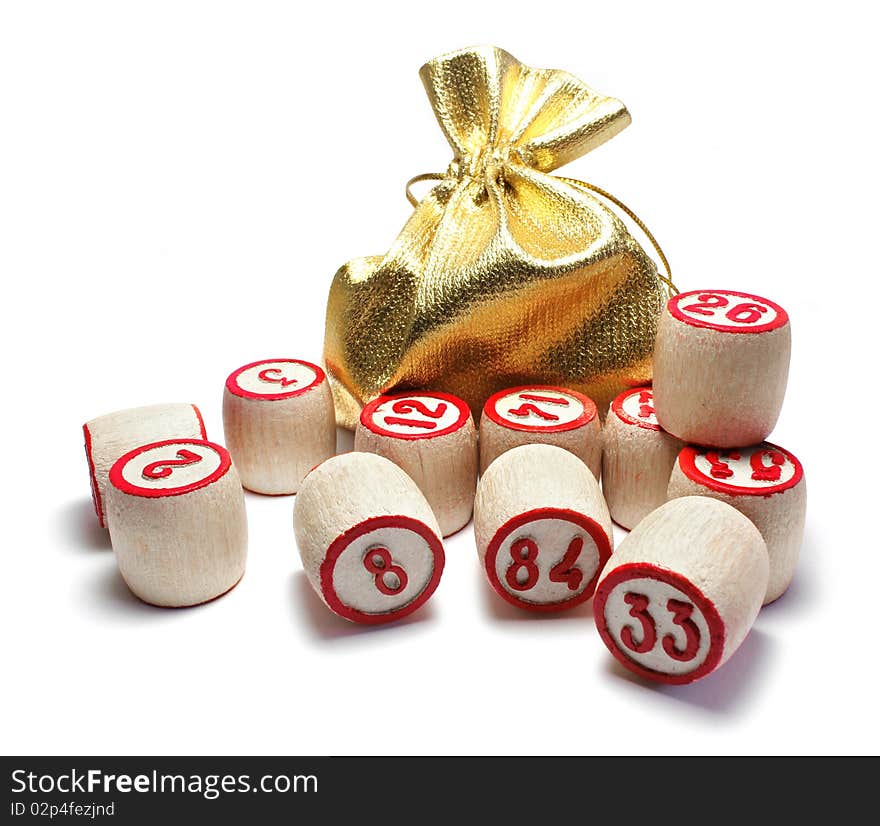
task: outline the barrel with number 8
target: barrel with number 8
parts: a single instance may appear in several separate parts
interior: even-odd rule
[[[764,440],[775,426],[783,401],[787,382],[791,343],[790,323],[786,311],[776,303],[750,294],[728,290],[698,290],[677,295],[670,299],[660,317],[655,345],[653,389],[655,410],[660,425],[667,431],[685,442],[722,448],[756,444]]]
[[[762,534],[768,549],[770,568],[769,579],[764,605],[772,602],[784,593],[793,578],[803,538],[807,498],[805,477],[800,461],[788,450],[767,442],[752,447],[726,450],[716,450],[687,446],[680,452],[674,465],[668,487],[668,498],[697,495],[709,496],[731,505],[750,519]]]
[[[598,575],[611,554],[613,543],[611,518],[595,477],[577,456],[556,445],[532,444],[514,448],[502,454],[489,465],[479,482],[474,511],[474,523],[478,552],[490,584],[501,597],[515,606],[535,611],[556,611],[576,606],[592,597]]]
[[[630,671],[655,681],[680,685],[705,677],[726,662],[743,642],[761,607],[768,581],[769,563],[766,545],[756,527],[744,516],[725,502],[699,496],[690,496],[669,501],[645,517],[623,541],[604,570],[596,589],[593,614],[601,637],[615,658]]]
[[[410,477],[392,461],[371,453],[351,452],[329,459],[310,472],[304,480],[295,500],[293,519],[297,545],[307,579],[322,601],[339,616],[354,622],[370,624],[390,622],[410,614],[426,602],[438,586],[445,560],[439,524],[424,496]]]

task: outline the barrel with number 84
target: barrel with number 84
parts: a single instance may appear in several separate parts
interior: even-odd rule
[[[490,583],[501,597],[515,606],[535,611],[556,611],[576,606],[592,597],[598,575],[611,554],[613,543],[611,518],[595,477],[582,460],[564,448],[545,444],[532,444],[516,447],[503,453],[488,466],[478,485],[474,511],[474,527],[479,555]]]

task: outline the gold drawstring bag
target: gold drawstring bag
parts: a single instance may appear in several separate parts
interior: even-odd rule
[[[607,197],[634,218],[622,204],[595,186],[547,174],[611,138],[631,121],[622,102],[599,94],[566,72],[528,68],[502,49],[482,47],[446,54],[422,66],[420,74],[436,116],[455,154],[446,174],[413,178],[440,180],[419,203],[411,197],[415,210],[387,254],[351,260],[336,273],[328,297],[324,357],[333,384],[338,423],[353,428],[363,404],[385,392],[430,388],[463,397],[478,417],[486,397],[505,387],[534,383],[563,385],[588,393],[603,410],[620,389],[649,381],[656,324],[666,291],[674,289],[619,219],[594,193]]]

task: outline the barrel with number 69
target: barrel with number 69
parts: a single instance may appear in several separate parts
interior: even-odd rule
[[[671,297],[660,317],[655,345],[653,391],[655,413],[662,428],[683,441],[713,447],[725,448],[756,444],[764,440],[773,429],[780,413],[786,389],[791,347],[791,331],[787,312],[775,302],[751,294],[727,290],[696,290]]]
[[[490,464],[479,481],[474,512],[474,525],[479,556],[490,583],[501,598],[518,607],[534,611],[557,611],[574,607],[592,597],[599,573],[611,554],[613,543],[611,518],[595,477],[583,461],[564,448],[545,444],[532,444],[516,447],[503,453]]]
[[[145,602],[162,607],[185,607],[209,601],[232,589],[244,574],[247,551],[247,521],[241,481],[225,447],[202,439],[174,439],[142,445],[120,457],[110,470],[106,511],[111,541],[121,574],[132,592]]]

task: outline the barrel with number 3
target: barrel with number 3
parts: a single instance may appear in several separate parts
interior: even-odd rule
[[[325,373],[318,365],[298,359],[271,359],[251,363],[237,369],[226,380],[223,398],[223,418],[226,441],[245,488],[258,493],[276,495],[296,493],[300,483],[310,469],[334,454],[336,443],[335,416],[332,395]]]
[[[371,453],[351,452],[327,460],[305,476],[294,505],[294,531],[303,567],[311,587],[331,610],[349,621],[371,624],[384,623],[399,619],[418,609],[430,598],[439,583],[445,560],[439,525],[427,501],[412,479],[392,461]]]
[[[807,498],[805,477],[800,461],[788,450],[767,442],[752,447],[727,450],[706,449],[687,446],[678,454],[668,486],[669,499],[685,496],[702,495],[721,500],[734,507],[750,519],[762,534],[769,553],[770,573],[764,604],[772,602],[784,593],[793,578],[803,538]]]
[[[705,677],[726,662],[743,642],[760,609],[767,588],[769,564],[766,546],[755,525],[728,504],[705,497],[690,496],[669,501],[645,517],[622,542],[603,572],[596,590],[594,618],[601,637],[615,658],[629,670],[653,681],[681,685]]]
[[[659,320],[654,357],[654,406],[659,423],[665,430],[686,442],[715,447],[735,447],[759,443],[767,437],[775,425],[783,402],[787,382],[791,343],[790,323],[786,311],[776,303],[750,294],[726,290],[698,290],[677,295],[669,300]]]
[[[581,460],[565,449],[553,445],[533,444],[514,448],[502,454],[488,467],[478,486],[474,514],[475,533],[479,555],[490,584],[500,596],[515,606],[535,611],[556,611],[576,606],[592,596],[599,573],[611,554],[613,543],[611,518],[595,477]]]
[[[241,484],[228,452],[222,446],[200,439],[179,439],[153,443],[136,448],[120,458],[110,470],[107,506],[107,514],[111,541],[122,576],[133,593],[144,601],[158,606],[181,607],[206,602],[230,590],[241,578],[244,572],[247,550],[247,521]]]

